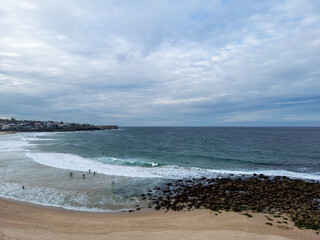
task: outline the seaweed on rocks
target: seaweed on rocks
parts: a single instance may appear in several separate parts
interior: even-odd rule
[[[162,186],[158,186],[152,191],[148,191],[148,194],[142,196],[151,199],[156,210],[162,209],[178,211],[202,208],[214,211],[222,210],[239,212],[249,210],[256,212],[281,215],[284,214],[288,215],[296,225],[301,228],[307,228],[316,230],[320,229],[320,182],[292,179],[284,176],[270,177],[261,174],[245,178],[216,178],[210,179],[203,177],[199,179],[187,179],[172,181]]]

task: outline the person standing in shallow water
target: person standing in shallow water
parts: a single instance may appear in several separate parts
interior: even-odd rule
[[[85,179],[85,174],[83,174],[83,179]]]
[[[73,177],[73,173],[71,171],[70,173],[70,177]]]

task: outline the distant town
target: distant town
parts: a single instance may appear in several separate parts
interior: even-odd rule
[[[4,118],[0,118],[0,131],[7,131],[30,132],[43,132],[50,131],[48,132],[63,131],[80,131],[101,130],[114,129],[118,129],[118,125],[95,126],[95,125],[75,123],[67,123],[60,121],[61,122],[54,121],[48,120],[50,121],[45,121],[23,120],[18,120],[14,118],[8,119]]]

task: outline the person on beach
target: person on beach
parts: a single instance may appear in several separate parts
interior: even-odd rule
[[[83,179],[85,179],[85,174],[83,174]]]

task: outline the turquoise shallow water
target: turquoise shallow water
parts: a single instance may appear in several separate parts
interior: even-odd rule
[[[192,177],[222,177],[230,174],[239,175],[255,173],[262,173],[268,175],[286,175],[292,177],[320,180],[320,128],[248,128],[180,127],[123,127],[118,130],[106,131],[55,133],[24,133],[0,136],[0,195],[7,197],[48,205],[61,206],[66,208],[99,211],[120,210],[148,204],[139,200],[139,195],[148,189],[167,180]],[[88,169],[98,172],[95,176],[89,173]],[[73,171],[73,178],[69,177],[69,171]],[[22,184],[26,186],[26,191],[21,189]],[[82,174],[86,174],[86,179],[82,180]]]

